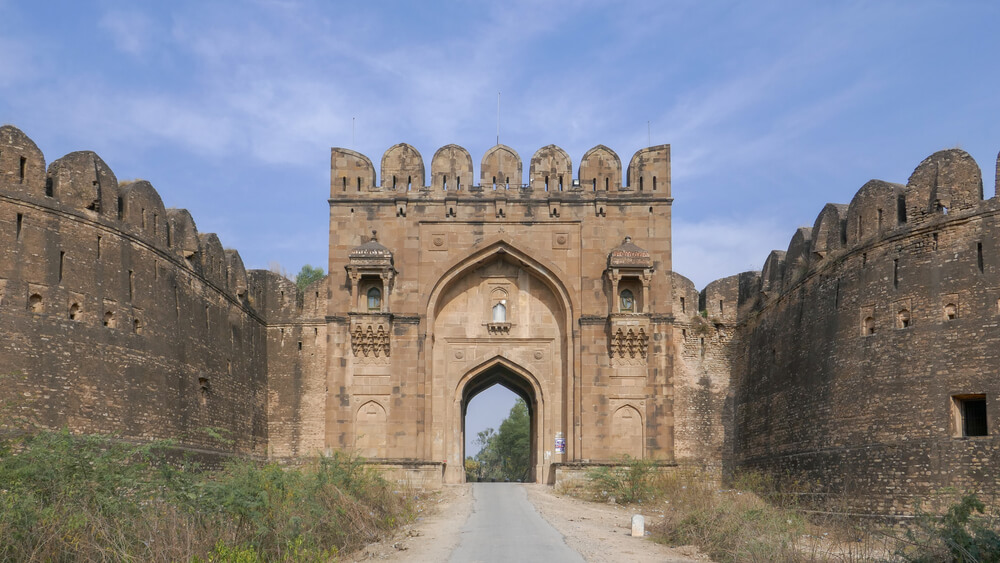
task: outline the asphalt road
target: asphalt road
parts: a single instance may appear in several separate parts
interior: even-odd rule
[[[567,546],[562,535],[543,519],[528,499],[523,485],[515,483],[473,483],[472,487],[474,498],[473,511],[462,528],[460,542],[453,552],[449,561],[453,563],[499,562],[508,563],[532,562],[539,561],[547,563],[581,563],[585,560],[576,552]]]

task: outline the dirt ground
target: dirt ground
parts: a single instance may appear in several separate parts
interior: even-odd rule
[[[640,563],[666,562],[670,563],[710,561],[693,546],[673,548],[654,543],[647,538],[630,537],[632,512],[616,505],[598,504],[556,494],[551,486],[536,484],[526,484],[528,497],[542,516],[563,535],[567,544],[582,555],[587,561],[598,562],[626,561]],[[376,560],[382,561],[435,562],[446,561],[459,542],[461,529],[472,510],[473,498],[469,485],[447,485],[440,491],[427,495],[418,504],[418,517],[416,521],[401,528],[395,536],[388,540],[370,545],[344,560],[354,562]],[[656,520],[656,514],[645,514],[647,526]]]

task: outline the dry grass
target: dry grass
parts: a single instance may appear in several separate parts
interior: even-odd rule
[[[694,545],[714,560],[721,562],[795,562],[948,561],[948,550],[934,524],[906,529],[873,519],[847,515],[828,504],[829,512],[809,511],[801,500],[810,498],[809,487],[786,481],[780,487],[763,473],[748,473],[737,476],[731,488],[721,488],[716,478],[694,470],[647,471],[626,466],[616,472],[593,473],[587,489],[573,488],[566,491],[604,503],[613,495],[624,498],[618,491],[643,491],[636,503],[642,505],[642,511],[659,517],[660,521],[650,527],[653,539],[673,546]],[[939,522],[940,516],[928,516],[927,522]],[[623,460],[624,465],[634,465],[634,460]],[[638,478],[644,482],[628,482]],[[615,476],[623,482],[614,483]]]
[[[0,561],[329,561],[339,552],[353,550],[388,533],[410,517],[409,492],[392,486],[359,459],[343,456],[314,459],[300,467],[290,468],[244,460],[233,461],[215,472],[166,462],[161,454],[164,444],[136,446],[110,441],[99,437],[41,432],[0,444]]]

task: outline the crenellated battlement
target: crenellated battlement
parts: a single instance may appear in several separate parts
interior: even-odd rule
[[[786,250],[773,250],[767,258],[761,272],[759,295],[745,296],[761,305],[791,290],[801,281],[835,263],[849,262],[863,268],[868,267],[878,254],[893,253],[897,264],[909,254],[935,245],[939,234],[954,224],[961,224],[976,216],[991,216],[1000,212],[1000,199],[983,200],[983,183],[980,168],[970,155],[959,149],[950,149],[937,152],[923,160],[915,169],[906,184],[893,183],[880,180],[870,180],[857,191],[850,204],[826,204],[811,227],[800,227],[793,235]],[[924,238],[930,238],[930,245],[915,240]],[[984,233],[979,238],[995,238]]]
[[[670,197],[670,145],[658,145],[639,150],[633,156],[623,178],[621,160],[615,152],[600,144],[583,155],[575,176],[571,157],[557,145],[545,146],[535,152],[529,162],[527,179],[524,178],[522,160],[515,150],[505,145],[496,145],[485,153],[480,163],[478,181],[469,152],[456,144],[447,145],[435,152],[431,162],[430,182],[426,184],[424,162],[419,152],[409,144],[401,143],[387,149],[381,160],[381,168],[378,182],[371,159],[353,150],[341,148],[331,148],[331,198],[341,201],[346,199],[390,197],[423,200],[442,200],[455,197],[482,199],[511,198],[543,200],[557,196],[574,200],[592,200],[604,197],[617,198]]]

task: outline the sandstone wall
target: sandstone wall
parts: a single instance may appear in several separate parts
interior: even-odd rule
[[[137,440],[175,438],[181,447],[212,452],[229,451],[264,456],[267,442],[266,381],[265,324],[254,308],[244,268],[237,252],[224,250],[215,234],[200,234],[186,210],[165,209],[154,188],[146,181],[119,183],[111,169],[93,152],[74,152],[46,166],[42,153],[28,137],[12,126],[0,127],[0,395],[8,406],[0,423],[9,427],[25,421],[49,428],[67,427],[76,432],[95,432]],[[228,441],[216,441],[203,428],[218,428]]]
[[[911,512],[913,500],[943,487],[1000,494],[1000,376],[1000,248],[998,244],[1000,200],[984,200],[980,168],[963,150],[949,150],[933,154],[919,165],[905,186],[873,180],[861,188],[849,206],[827,204],[811,228],[798,229],[785,252],[774,251],[765,264],[757,290],[742,295],[749,311],[742,313],[730,358],[735,392],[735,460],[739,467],[804,478],[844,509],[896,514]],[[982,436],[964,436],[962,404],[964,400],[985,398],[988,432]],[[710,312],[715,300],[707,299]]]

